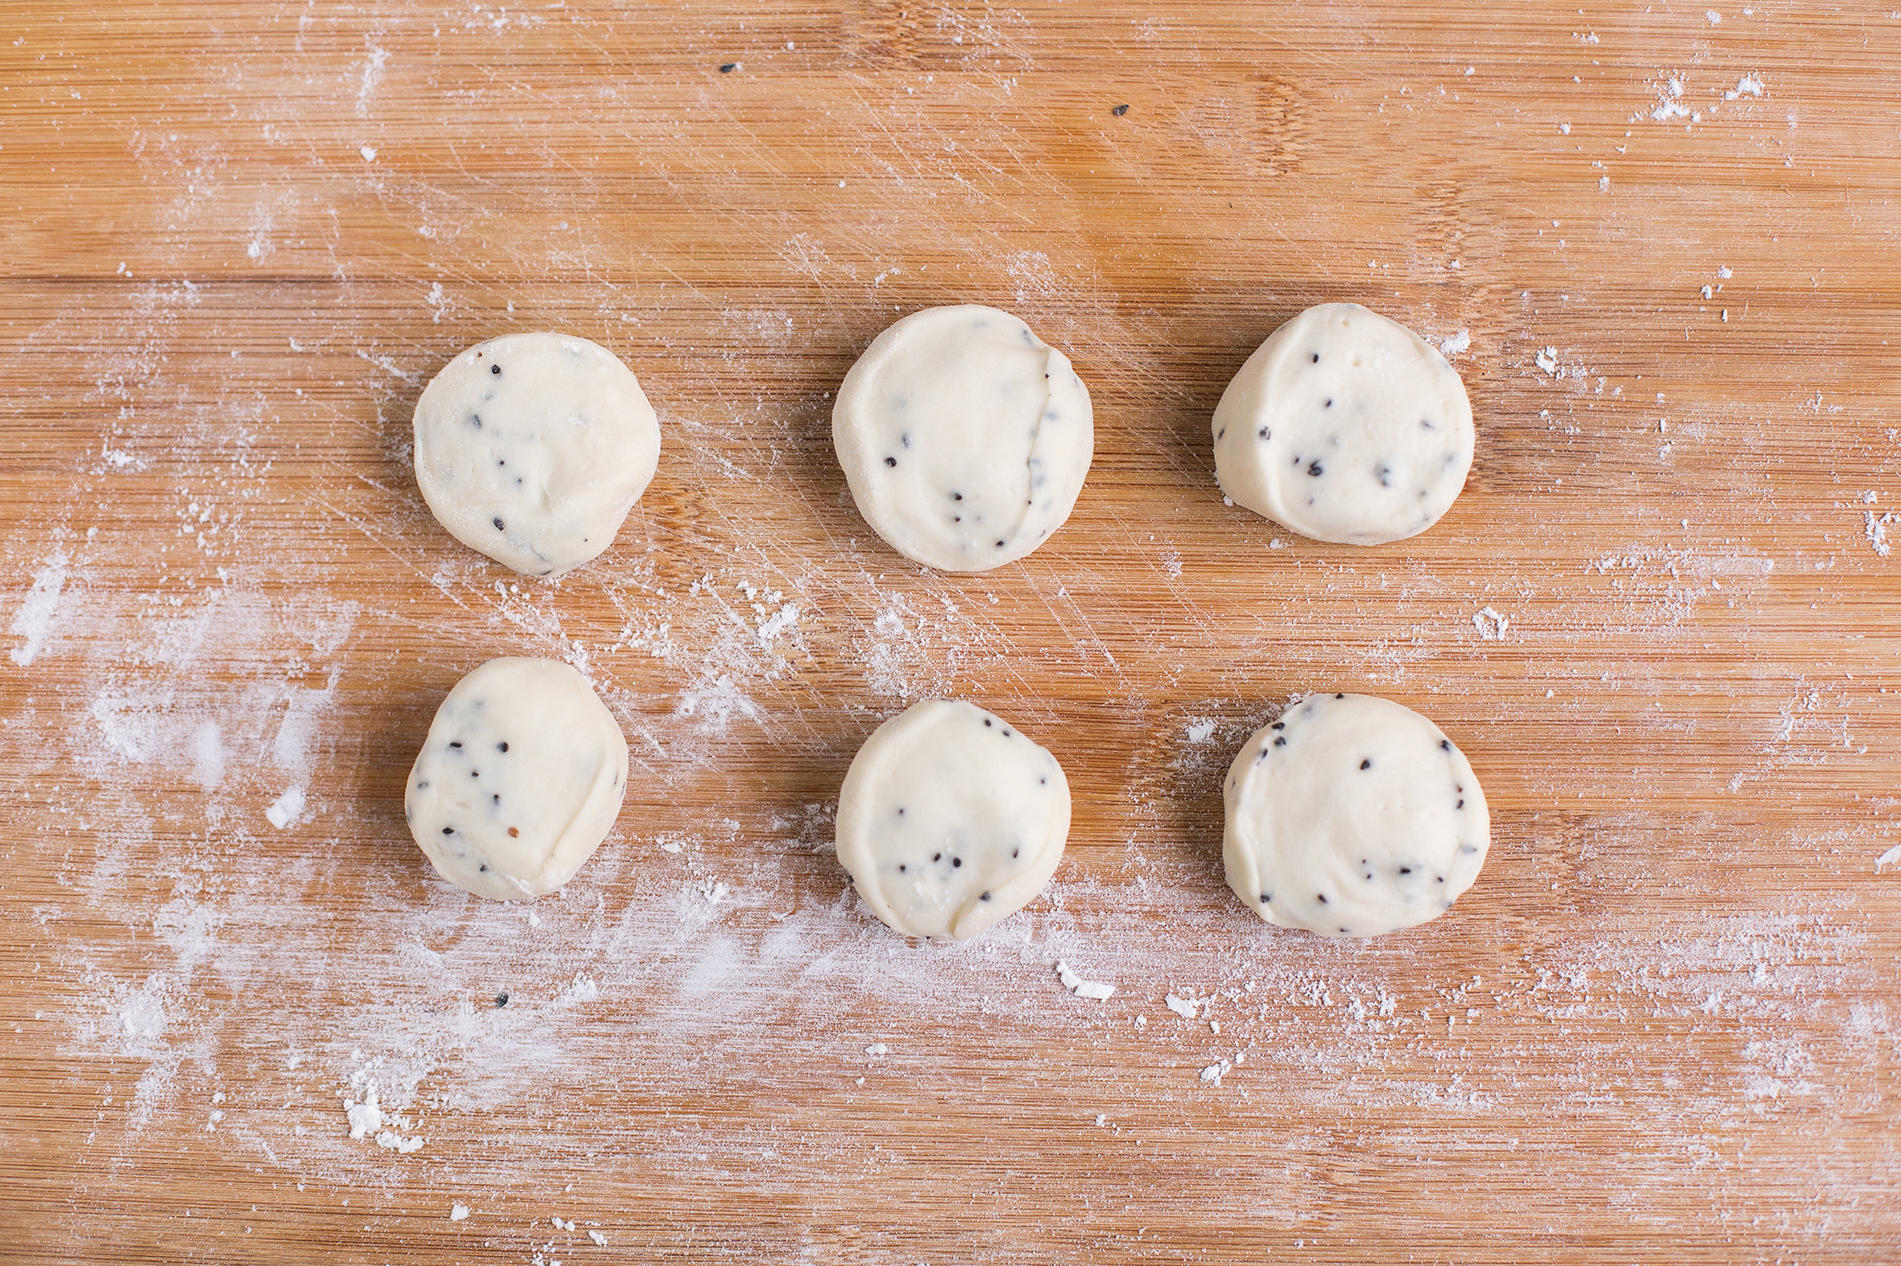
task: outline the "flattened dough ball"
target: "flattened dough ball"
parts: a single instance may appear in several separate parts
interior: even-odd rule
[[[1476,776],[1464,755],[1430,720],[1401,705],[1372,695],[1312,695],[1254,734],[1233,762],[1225,786],[1226,822],[1224,853],[1228,883],[1267,922],[1333,937],[1369,937],[1409,927],[1435,919],[1471,886],[1484,862],[1490,841],[1489,812]]]
[[[1434,524],[1459,496],[1473,460],[1475,433],[1470,402],[1460,377],[1444,357],[1410,330],[1355,303],[1334,303],[1309,308],[1276,330],[1235,375],[1213,417],[1217,481],[1230,499],[1305,536],[1334,543],[1377,544],[1411,537]]]
[[[1087,390],[1063,353],[1042,342],[1021,319],[985,305],[928,308],[901,319],[877,337],[842,382],[832,416],[836,453],[860,512],[874,531],[902,555],[928,566],[960,573],[986,570],[1027,556],[1068,519],[1093,457],[1093,415]]]
[[[660,443],[657,419],[634,374],[608,350],[586,339],[555,333],[521,333],[495,338],[464,350],[433,378],[419,398],[414,415],[414,460],[419,487],[434,516],[459,541],[517,571],[536,576],[554,576],[593,560],[611,544],[627,514],[655,474]]]
[[[577,669],[548,659],[508,657],[488,661],[461,679],[442,701],[409,777],[405,811],[413,836],[442,878],[479,896],[502,900],[537,897],[564,885],[597,849],[617,819],[627,784],[628,748],[616,721]]]
[[[1066,779],[1054,755],[993,714],[963,701],[922,701],[880,726],[858,751],[843,783],[836,822],[837,854],[862,897],[884,923],[907,936],[968,939],[1021,908],[1041,890],[1058,865],[1066,843],[1071,807]]]

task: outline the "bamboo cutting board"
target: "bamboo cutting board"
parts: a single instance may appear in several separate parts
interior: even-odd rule
[[[1901,606],[1901,14],[1873,5],[1021,4],[611,5],[586,1],[71,3],[1,3],[0,580],[0,1231],[9,1261],[476,1262],[1894,1261],[1900,1256]],[[919,571],[858,519],[829,451],[829,393],[869,338],[902,312],[962,300],[1005,306],[1071,355],[1096,400],[1097,460],[1071,523],[1025,563],[969,578]],[[1221,882],[1219,777],[1243,737],[1298,691],[1369,690],[1426,711],[1469,752],[1495,811],[1494,851],[1475,890],[1425,929],[1335,944],[1262,926]],[[1320,546],[1220,501],[1207,422],[1227,378],[1280,321],[1327,300],[1363,301],[1451,348],[1479,416],[1479,458],[1465,496],[1430,534],[1381,549]],[[527,583],[456,545],[425,512],[408,461],[409,414],[422,383],[464,344],[529,328],[600,340],[633,365],[663,418],[660,474],[608,555],[558,584]],[[1077,795],[1070,853],[1044,898],[971,945],[908,945],[868,918],[829,851],[836,788],[854,749],[883,717],[932,695],[980,701],[1056,751]],[[402,776],[445,689],[499,654],[560,656],[589,673],[631,739],[634,784],[615,836],[561,895],[518,907],[472,900],[433,878],[402,826]],[[1117,990],[1105,1001],[1065,989],[1056,965]]]

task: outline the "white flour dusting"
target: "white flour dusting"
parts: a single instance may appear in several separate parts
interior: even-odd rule
[[[29,668],[39,654],[50,632],[68,577],[69,556],[62,550],[52,554],[36,572],[31,586],[9,625],[9,632],[22,640],[9,650],[9,657],[16,666]]]
[[[1064,988],[1082,998],[1100,1001],[1113,997],[1116,991],[1116,985],[1085,979],[1077,973],[1065,962],[1059,960],[1056,969],[1060,982]]]

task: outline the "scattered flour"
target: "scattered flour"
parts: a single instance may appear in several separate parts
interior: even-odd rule
[[[1114,985],[1085,979],[1079,975],[1065,962],[1059,960],[1056,968],[1060,983],[1068,990],[1080,997],[1091,1000],[1105,1000],[1113,996],[1117,989]]]
[[[412,1153],[420,1149],[426,1141],[423,1137],[406,1133],[414,1128],[408,1118],[383,1108],[379,1101],[379,1086],[366,1069],[351,1075],[348,1093],[342,1096],[341,1103],[347,1118],[349,1137],[354,1140],[370,1138],[380,1147],[404,1154]]]
[[[69,574],[69,557],[65,551],[55,551],[35,573],[32,585],[9,625],[9,632],[23,640],[9,650],[9,657],[16,666],[29,667],[41,651],[50,632]]]
[[[280,830],[286,829],[301,820],[306,806],[306,794],[303,787],[297,786],[285,791],[267,808],[266,815],[272,826]]]
[[[1471,619],[1482,640],[1504,640],[1511,622],[1509,617],[1488,605],[1475,612]]]

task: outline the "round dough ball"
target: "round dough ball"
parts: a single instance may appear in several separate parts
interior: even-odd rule
[[[1235,760],[1227,777],[1224,853],[1228,883],[1265,921],[1330,937],[1379,935],[1429,921],[1447,909],[1475,881],[1490,844],[1490,818],[1483,794],[1469,761],[1432,721],[1401,705],[1372,695],[1311,695],[1252,736]]]
[[[660,443],[657,419],[633,372],[606,349],[586,339],[555,333],[521,333],[494,338],[463,351],[432,379],[420,396],[414,413],[414,462],[420,491],[438,521],[462,543],[520,572],[536,576],[554,576],[594,559],[611,544],[626,516],[655,474]]]
[[[968,939],[1021,908],[1041,890],[1058,865],[1066,843],[1071,806],[1066,778],[1054,755],[993,714],[963,701],[922,701],[879,727],[858,751],[843,783],[836,822],[837,854],[862,897],[885,924],[907,936]]]
[[[490,660],[461,679],[443,699],[409,777],[405,812],[413,835],[442,878],[479,896],[503,900],[537,897],[564,885],[598,848],[617,819],[627,784],[628,748],[619,726],[581,673],[565,663],[548,659],[510,657]]]
[[[1228,498],[1302,535],[1334,543],[1377,544],[1410,537],[1428,528],[1446,512],[1463,488],[1473,458],[1475,435],[1470,402],[1460,377],[1443,356],[1409,329],[1353,303],[1337,303],[1309,308],[1282,326],[1251,356],[1228,386],[1213,416],[1217,479]]]
[[[1088,392],[1063,353],[1043,343],[1019,318],[987,306],[961,305],[926,309],[903,318],[879,335],[846,375],[833,410],[833,435],[837,456],[860,512],[880,537],[906,557],[928,566],[960,573],[986,570],[1025,557],[1068,519],[1093,456],[1093,417]]]

